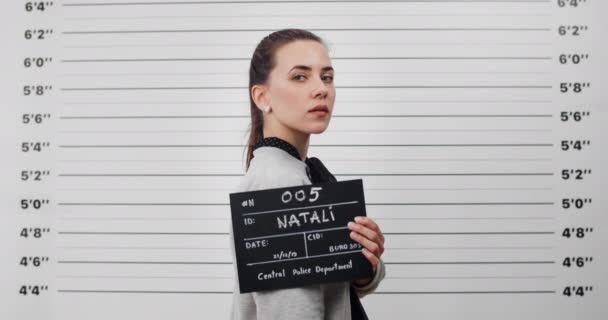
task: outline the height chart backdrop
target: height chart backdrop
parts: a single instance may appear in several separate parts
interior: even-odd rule
[[[2,111],[2,240],[1,261],[2,319],[226,319],[229,313],[234,280],[229,248],[229,198],[244,171],[244,147],[249,119],[248,62],[258,41],[274,30],[293,27],[311,30],[327,40],[336,74],[336,111],[326,133],[311,138],[310,155],[320,157],[339,180],[363,178],[368,214],[379,222],[387,237],[387,276],[375,294],[362,299],[373,319],[489,319],[605,319],[607,315],[606,212],[606,101],[606,0],[458,1],[244,1],[10,0],[0,4],[2,42],[0,83]]]

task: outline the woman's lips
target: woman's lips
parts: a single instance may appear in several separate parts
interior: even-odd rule
[[[316,106],[312,109],[308,111],[318,116],[328,115],[329,111],[326,105],[319,105],[317,106]]]
[[[328,112],[323,110],[316,110],[314,111],[309,111],[309,113],[311,113],[317,116],[323,116],[328,114]]]

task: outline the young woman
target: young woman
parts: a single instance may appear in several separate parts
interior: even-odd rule
[[[334,73],[325,44],[319,37],[308,31],[299,29],[284,29],[267,35],[257,46],[252,58],[249,73],[250,108],[252,121],[246,161],[247,172],[242,179],[237,192],[311,184],[311,176],[306,161],[310,135],[324,132],[329,124],[335,100]],[[339,282],[323,284],[313,284],[300,287],[239,294],[238,279],[235,283],[231,319],[288,319],[292,320],[307,319],[323,319],[342,320],[351,319],[350,286],[354,288],[357,296],[362,297],[374,291],[386,273],[381,256],[384,251],[384,236],[376,223],[368,217],[357,217],[354,222],[348,223],[352,238],[363,246],[362,252],[373,266],[374,278],[362,279],[351,282]],[[234,240],[230,239],[236,279],[237,275],[234,251]]]

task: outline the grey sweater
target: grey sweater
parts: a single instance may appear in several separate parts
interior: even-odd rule
[[[313,284],[295,288],[271,290],[240,294],[233,237],[231,226],[230,231],[230,244],[234,269],[235,283],[232,303],[231,320],[256,319],[270,320],[274,319],[307,320],[318,319],[351,320],[349,282],[339,282],[320,284]],[[265,146],[254,149],[254,157],[251,161],[250,166],[235,192],[240,192],[312,184],[306,172],[307,164],[303,161],[299,160],[280,148]],[[385,277],[385,266],[382,259],[371,282],[362,287],[352,284],[360,298],[376,290],[380,282]]]

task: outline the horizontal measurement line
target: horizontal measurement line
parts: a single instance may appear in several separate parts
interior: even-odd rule
[[[383,32],[390,31],[422,31],[427,32],[438,31],[442,32],[461,31],[501,31],[526,32],[551,31],[551,28],[468,28],[455,27],[451,28],[308,28],[306,29],[315,32],[346,31],[346,32],[353,31],[361,32],[362,31],[371,31],[369,32],[379,31]],[[242,32],[270,32],[277,31],[274,29],[167,29],[163,30],[98,30],[76,31],[62,31],[61,33],[66,35],[85,34],[130,34],[153,33],[189,33]]]
[[[243,18],[262,17],[266,18],[273,17],[289,18],[294,17],[309,17],[311,13],[299,13],[289,12],[286,14],[224,14],[215,15],[211,14],[205,15],[201,14],[189,15],[157,15],[135,16],[128,16],[124,15],[118,16],[90,16],[78,17],[80,16],[65,17],[64,20],[133,20],[184,19],[219,18]],[[333,13],[323,14],[315,12],[315,17],[371,17],[375,18],[380,17],[550,17],[550,14],[536,13],[475,13],[403,13],[392,14],[388,13],[367,13],[363,14],[359,13],[352,14],[346,13]],[[219,42],[210,45],[229,45],[250,46],[254,43],[227,43]],[[361,44],[357,42],[340,42],[331,42],[335,45]],[[382,42],[370,42],[369,45],[387,44]],[[414,42],[423,44],[425,42]],[[461,44],[468,44],[467,41]]]
[[[148,218],[142,217],[83,217],[66,216],[57,218],[60,220],[144,220],[148,221],[161,220],[165,220],[169,221],[180,220],[205,221],[205,220],[222,221],[228,221],[229,218],[160,218],[152,217]]]
[[[552,57],[548,56],[437,56],[433,57],[427,56],[405,56],[403,57],[332,57],[331,60],[552,60]],[[74,63],[97,62],[149,62],[172,61],[248,61],[252,58],[227,58],[147,58],[123,59],[62,59],[61,63]],[[245,87],[233,87],[240,89]]]
[[[511,290],[512,291],[375,291],[374,294],[555,294],[556,290],[519,290],[515,291]],[[233,294],[233,291],[180,291],[138,290],[95,290],[73,289],[58,289],[57,292],[62,293],[133,293],[140,294],[138,293],[147,294]]]
[[[103,246],[57,246],[57,248],[64,249],[79,249],[94,250],[92,249],[101,250],[106,250],[110,249],[115,250],[229,250],[229,247],[137,247],[129,246],[131,247]]]
[[[232,262],[197,262],[195,261],[191,262],[185,261],[187,262],[171,261],[92,261],[70,260],[59,260],[58,263],[73,264],[182,264],[186,265],[193,264],[199,265],[203,264],[216,265],[221,264],[223,265],[232,264]]]
[[[226,206],[230,203],[106,203],[84,202],[79,203],[75,202],[59,202],[58,205],[75,206],[81,205],[92,206],[111,206],[115,205],[138,206],[140,205],[145,206],[152,205],[165,206]]]
[[[335,174],[335,176],[553,176],[555,173],[391,173],[384,173],[380,174],[374,173],[364,173],[358,174],[354,173],[352,174]]]
[[[386,250],[547,250],[555,248],[550,246],[531,247],[527,246],[511,247],[489,246],[491,247],[385,247]]]
[[[458,203],[448,202],[442,203],[440,202],[418,203],[370,203],[368,202],[367,205],[553,205],[555,202],[489,202],[485,203],[471,202],[466,202]]]
[[[484,114],[434,114],[410,115],[396,114],[376,114],[372,115],[332,115],[332,118],[376,118],[383,117],[396,118],[400,117],[407,118],[552,118],[553,114]],[[196,119],[197,118],[250,118],[250,115],[184,115],[182,116],[178,115],[174,116],[168,115],[163,116],[61,116],[60,119],[70,120],[79,119],[166,119],[177,118],[181,119],[185,118],[189,119],[190,118]]]
[[[61,6],[99,6],[152,5],[193,5],[216,4],[253,4],[264,3],[268,4],[287,3],[363,3],[417,3],[421,2],[428,3],[452,3],[456,2],[465,3],[520,3],[524,4],[531,3],[546,3],[550,1],[546,0],[326,0],[291,0],[265,1],[261,0],[255,1],[243,1],[228,0],[224,1],[185,1],[169,2],[165,1],[153,2],[122,2],[88,3],[65,3]]]
[[[93,191],[134,191],[173,191],[177,192],[186,191],[215,190],[228,190],[232,192],[233,188],[216,188],[210,187],[212,188],[60,188],[54,189],[60,191],[80,191],[84,192]],[[552,190],[554,189],[549,187],[527,188],[367,188],[366,186],[365,190],[399,191],[403,190],[418,191],[469,191],[474,190],[489,191],[502,190],[500,191],[513,190]]]
[[[86,234],[93,235],[227,235],[230,233],[222,232],[96,232],[90,231],[92,232],[82,231],[62,231],[57,234],[74,235],[88,235]]]
[[[58,174],[58,176],[69,177],[102,177],[100,176],[109,177],[154,177],[162,177],[160,176],[166,177],[189,176],[209,176],[220,177],[239,176],[243,176],[243,174]]]
[[[152,247],[130,246],[57,246],[57,248],[75,250],[229,250],[229,247]],[[481,247],[453,247],[385,247],[386,250],[454,250],[548,250],[553,249],[556,247],[548,246],[538,246],[534,247],[530,246],[504,247],[497,246]],[[227,220],[226,218],[221,220]]]
[[[548,71],[355,71],[340,71],[340,74],[361,74],[365,75],[372,74],[380,74],[384,75],[391,74],[482,74],[486,75],[509,74],[532,74],[536,75],[547,74],[552,74]],[[62,77],[105,77],[128,76],[174,76],[178,75],[187,76],[214,75],[221,75],[242,74],[242,72],[157,72],[125,73],[115,72],[113,73],[68,73],[59,75]],[[226,104],[230,102],[222,102]]]
[[[444,262],[384,262],[384,264],[389,265],[433,265],[456,264],[554,264],[556,261],[448,261]]]
[[[557,276],[546,276],[542,275],[540,276],[464,276],[442,277],[411,277],[389,276],[385,277],[385,279],[553,279]]]
[[[152,217],[148,218],[142,217],[71,217],[61,217],[57,219],[62,220],[125,220],[154,221],[158,220],[165,221],[215,221],[228,221],[230,218],[160,218]],[[450,218],[388,218],[376,217],[375,220],[554,220],[557,218],[551,217],[472,217]]]
[[[111,278],[112,279],[235,279],[231,276],[115,276],[93,275],[58,275],[57,278],[76,278],[99,279]],[[389,276],[384,279],[397,279],[401,280],[408,279],[412,280],[429,279],[447,279],[451,280],[458,279],[553,279],[557,276],[546,276],[543,275],[539,276],[465,276],[443,277],[411,277]]]
[[[404,132],[552,132],[552,129],[375,129],[371,130],[361,129],[347,129],[343,130],[339,129],[332,129],[331,132],[369,133]],[[247,133],[249,130],[211,129],[206,130],[68,130],[58,131],[58,133],[65,134],[129,134],[152,133],[162,134],[169,133],[205,133],[212,132],[216,133],[220,132],[243,133]],[[210,160],[205,159],[201,160],[188,160],[191,161],[219,161],[217,160]],[[354,161],[351,159],[344,159],[344,161]],[[167,161],[165,160],[152,160],[155,161]],[[236,161],[228,159],[227,161]],[[378,160],[376,158],[372,160]]]
[[[505,232],[409,232],[384,232],[383,235],[513,235],[536,234],[540,235],[545,234],[555,234],[555,232],[547,231],[507,231]],[[62,231],[57,234],[70,235],[230,235],[226,232],[201,232],[197,233],[193,232],[106,232],[84,231]],[[304,232],[296,232],[292,234],[285,234],[270,236],[264,236],[246,239],[247,240],[266,238],[279,237],[297,234],[309,233],[314,231],[306,231]],[[337,228],[332,228],[320,231],[329,231],[342,229],[346,229],[346,227],[339,227]]]
[[[312,145],[309,147],[389,147],[552,147],[553,143],[538,143],[536,144],[334,144]],[[172,145],[59,145],[59,148],[187,148],[210,147],[222,148],[229,147],[237,147],[241,148],[247,145],[233,144],[229,145],[225,144],[187,145],[182,145],[174,144]]]
[[[212,18],[241,18],[262,17],[266,18],[271,17],[309,17],[310,13],[297,14],[290,11],[288,14],[235,14],[229,15],[225,14],[217,15],[177,15],[161,16],[157,15],[153,16],[100,16],[70,17],[64,18],[64,20],[137,20],[153,19],[155,20],[162,19],[189,19]],[[345,13],[335,14],[336,13],[325,14],[315,13],[315,17],[412,17],[410,16],[419,17],[550,17],[550,14],[530,13],[531,14],[523,13],[506,14],[494,13],[480,13],[474,14],[470,13],[458,14],[460,13],[430,14],[409,13],[389,14],[385,13],[375,14],[371,13],[363,14],[349,14]],[[212,45],[227,45],[250,46],[254,43],[249,44],[245,43],[238,44],[232,43],[213,43]],[[343,42],[331,42],[335,45],[343,45],[362,44],[357,42]],[[367,45],[391,44],[400,42],[383,43],[381,42],[371,42]],[[471,44],[470,42],[456,43],[457,44]],[[425,42],[413,42],[416,44],[425,44]],[[509,43],[494,43],[497,44],[511,44]],[[535,44],[533,43],[522,43],[525,44]]]
[[[334,161],[345,162],[401,162],[405,161],[424,162],[429,162],[434,161],[438,162],[461,161],[487,161],[491,162],[500,161],[541,161],[545,162],[554,160],[551,158],[439,158],[379,158],[365,158],[345,159],[329,158],[324,160],[330,162]],[[59,162],[241,162],[244,160],[226,159],[85,159],[60,159]]]
[[[501,188],[492,188],[489,187],[485,188],[364,188],[367,190],[375,190],[392,191],[401,190],[424,191],[453,191],[476,190],[488,191],[491,190],[553,190],[553,187],[523,187]],[[71,189],[74,190],[88,190],[86,189],[79,188],[77,189]],[[71,190],[69,189],[56,189],[59,190]],[[125,189],[128,190],[138,190],[136,189]],[[115,190],[113,189],[105,189],[108,190]],[[146,190],[145,188],[140,190]],[[206,188],[201,190],[207,190]],[[90,190],[95,190],[94,188]],[[102,188],[98,190],[103,190]],[[225,190],[230,190],[229,188]]]
[[[125,191],[130,192],[151,191],[161,191],[166,192],[171,191],[175,192],[188,191],[212,190],[219,191],[219,190],[226,191],[232,191],[234,188],[219,188],[209,187],[207,188],[60,188],[54,189],[60,191],[73,191],[90,192],[105,191],[114,192],[119,191],[123,192]],[[365,190],[397,191],[407,190],[412,191],[469,191],[473,190],[490,191],[501,190],[499,191],[514,190],[554,190],[550,187],[536,187],[538,188],[530,187],[531,188],[525,187],[520,188],[516,187],[510,188],[492,188],[488,187],[484,188],[373,188],[365,187]]]
[[[352,174],[335,174],[335,176],[356,176],[354,177],[363,176],[401,176],[553,176],[555,173],[381,173],[356,173]],[[58,176],[67,177],[167,177],[190,176],[209,176],[218,177],[243,176],[243,174],[128,174],[130,173],[122,174],[58,174]],[[390,191],[395,189],[386,189]]]
[[[527,291],[377,291],[373,294],[554,294],[557,292],[554,290],[529,290]]]
[[[472,217],[450,218],[380,218],[376,217],[375,220],[555,220],[555,217]],[[94,220],[94,218],[91,219]]]
[[[506,190],[553,190],[552,187],[500,187],[492,188],[494,187],[470,188],[401,188],[397,187],[393,188],[366,188],[364,189],[369,190],[396,191],[400,190],[421,191],[462,191],[479,190],[483,191]],[[77,188],[72,190],[86,190],[88,189]],[[71,190],[69,189],[56,189],[59,190]],[[125,189],[128,190],[137,190],[135,189]],[[140,189],[143,190],[152,190],[150,189]],[[115,190],[113,189],[105,189],[108,190]],[[201,189],[204,190],[209,190],[207,189]],[[103,190],[102,188],[98,190]],[[189,190],[188,188],[184,190]],[[229,188],[225,190],[230,190]]]
[[[555,234],[555,232],[545,231],[525,231],[519,232],[515,231],[513,232],[384,232],[383,235],[512,235],[535,234],[539,235],[544,234]]]
[[[554,87],[551,85],[471,85],[467,86],[463,85],[401,85],[399,86],[336,86],[335,89],[550,89]],[[240,90],[248,88],[246,87],[218,86],[206,86],[204,87],[105,87],[73,88],[61,88],[62,91],[97,91],[120,90],[203,90],[236,89]],[[246,117],[244,116],[218,116],[221,117]]]
[[[375,42],[363,43],[359,42],[349,43],[337,43],[333,42],[334,46],[373,46],[377,47],[386,46],[414,46],[418,47],[445,46],[492,46],[496,47],[523,46],[551,46],[552,42]],[[212,47],[223,47],[229,50],[235,47],[249,48],[254,44],[230,43],[199,43],[191,42],[187,44],[176,43],[174,44],[148,44],[150,45],[136,44],[90,45],[64,45],[61,47],[70,49],[75,48],[189,48]],[[393,71],[379,72],[351,71],[341,71],[340,74],[367,73],[407,73],[411,74],[424,73],[472,74],[483,73],[494,73],[492,72],[459,71],[451,72],[421,72],[417,71],[405,72],[391,72]],[[111,73],[117,75],[134,75],[138,74],[161,75],[176,74],[189,75],[198,74],[221,74],[217,72],[188,72],[170,73],[166,72],[164,73]],[[519,71],[510,72],[495,72],[501,74],[548,74],[551,72],[525,71],[517,72]],[[72,76],[77,74],[84,75],[92,75],[92,73],[71,73],[67,74],[60,74],[60,76]],[[222,74],[240,74],[240,72],[222,72]],[[142,19],[156,20],[150,16]],[[84,20],[104,20],[102,19],[81,19]],[[100,75],[100,73],[94,73]]]
[[[365,204],[370,206],[379,205],[377,206],[393,205],[414,206],[423,205],[427,206],[432,205],[554,205],[554,202],[488,202],[484,203],[474,202],[434,202],[418,203],[414,202],[408,203],[398,203],[394,202],[378,203],[369,202]],[[112,206],[116,205],[135,206],[148,206],[150,205],[167,206],[228,206],[230,203],[148,203],[144,202],[140,203],[112,202],[103,203],[101,202],[59,202],[58,205],[83,206]]]
[[[107,278],[114,279],[235,279],[231,276],[114,276],[94,275],[88,276],[90,275],[59,275],[55,278],[76,278],[99,279],[109,279]]]
[[[62,293],[151,293],[182,294],[232,294],[232,291],[157,291],[149,290],[145,291],[137,290],[91,290],[69,289],[58,289],[57,292]]]
[[[500,100],[427,100],[416,100],[409,99],[405,100],[341,100],[341,102],[358,103],[367,103],[372,102],[377,104],[380,103],[485,103],[534,103],[549,104],[553,102],[552,100],[524,100],[520,99]],[[233,104],[239,104],[248,103],[248,101],[242,101],[238,100],[230,101],[204,100],[186,101],[178,100],[176,101],[114,101],[108,102],[90,101],[68,102],[62,102],[63,105],[97,105],[120,104],[133,105],[142,104],[146,105],[151,104],[196,104],[194,105],[209,104],[214,105],[226,103]]]

